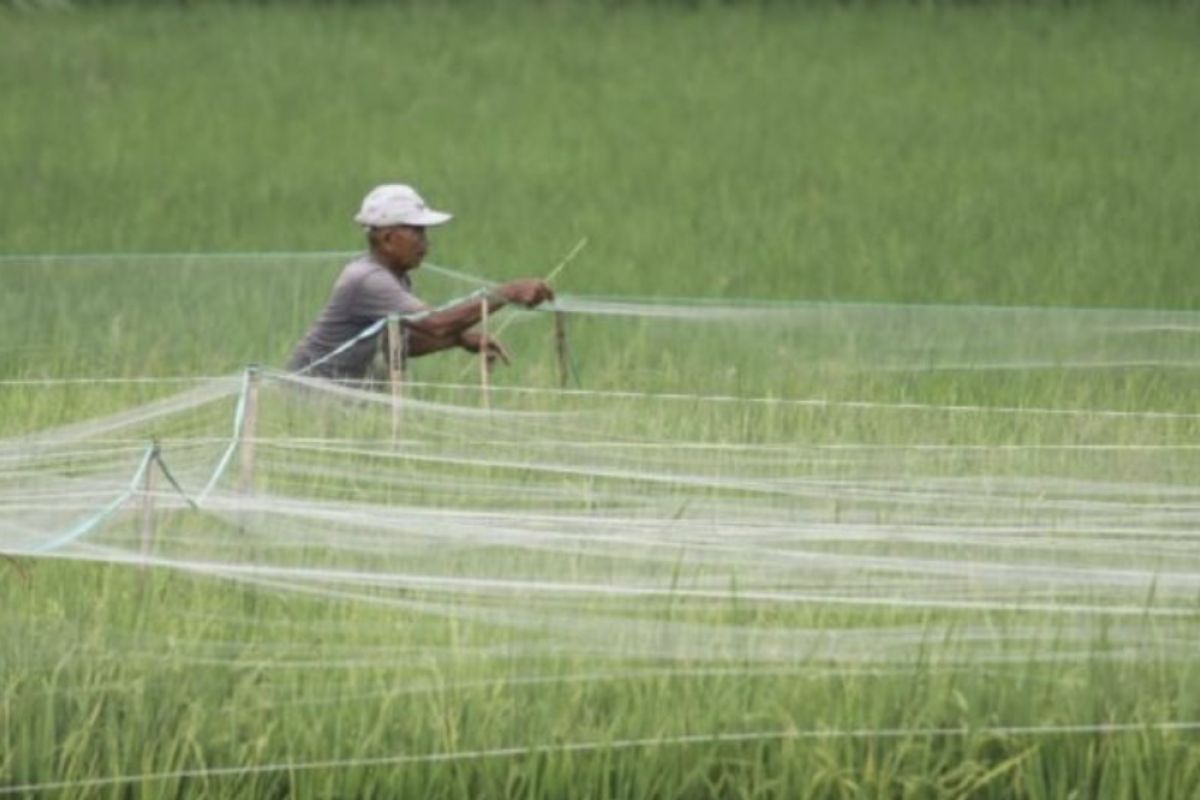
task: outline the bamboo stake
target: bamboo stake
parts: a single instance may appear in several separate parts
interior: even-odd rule
[[[248,494],[254,490],[255,472],[257,424],[261,376],[257,366],[249,366],[247,370],[247,385],[242,428],[240,435],[241,461],[241,472],[239,480],[239,493]]]
[[[568,384],[569,372],[569,360],[566,333],[566,317],[563,311],[554,311],[554,332],[558,369],[561,387],[566,388]]]
[[[485,296],[482,301],[481,306],[480,333],[480,345],[479,349],[480,363],[481,399],[482,406],[486,409],[490,409],[490,362],[488,357],[489,353],[489,298]]]
[[[394,396],[399,397],[403,395],[404,384],[406,380],[407,364],[407,351],[404,328],[398,316],[390,316],[386,328],[387,332],[388,350],[387,356],[389,380]]]
[[[156,440],[153,445],[150,457],[145,469],[142,486],[141,547],[143,562],[142,569],[153,550],[156,530],[155,501],[155,466],[158,462],[160,447]]]
[[[398,316],[393,315],[388,318],[386,329],[387,335],[387,358],[389,382],[392,396],[392,433],[393,443],[398,439],[400,425],[400,409],[403,396],[407,365],[407,348],[405,344],[403,327]]]

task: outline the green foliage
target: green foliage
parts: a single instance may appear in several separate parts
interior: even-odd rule
[[[690,15],[652,8],[249,8],[219,6],[183,13],[166,9],[81,10],[64,16],[6,15],[0,71],[6,113],[0,125],[0,180],[7,187],[0,251],[345,250],[359,245],[350,217],[367,188],[384,179],[408,179],[459,218],[435,238],[435,260],[503,276],[542,271],[583,235],[591,240],[585,259],[569,270],[566,287],[578,291],[854,300],[1195,307],[1198,297],[1191,275],[1200,240],[1200,161],[1194,154],[1198,64],[1195,15],[1144,8],[915,10],[709,8]]]

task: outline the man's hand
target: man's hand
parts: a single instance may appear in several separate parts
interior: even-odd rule
[[[486,346],[488,364],[493,366],[497,359],[507,365],[511,363],[511,356],[504,344],[494,337],[487,337],[486,344],[483,336],[475,332],[470,331],[460,334],[459,345],[471,353],[479,353],[481,347]]]
[[[495,290],[505,301],[527,307],[532,307],[554,299],[554,291],[545,281],[538,279],[517,279],[501,285]]]

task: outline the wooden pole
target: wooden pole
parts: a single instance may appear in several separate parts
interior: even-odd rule
[[[489,340],[489,299],[485,296],[482,301],[481,308],[480,333],[481,332],[479,354],[480,360],[481,404],[486,409],[490,409],[490,379]]]
[[[239,480],[239,490],[243,495],[253,492],[255,481],[255,472],[257,424],[261,375],[257,366],[249,366],[247,370],[247,383],[242,425],[240,436],[241,462],[241,472]]]
[[[403,386],[406,378],[407,362],[407,351],[404,329],[398,316],[390,316],[386,325],[387,336],[387,357],[389,381],[394,396],[399,397],[403,395]]]
[[[404,392],[407,363],[407,350],[404,329],[398,316],[393,315],[388,318],[386,327],[388,376],[390,389],[392,396],[392,433],[393,443],[397,440],[400,428],[400,407]]]
[[[143,560],[143,569],[153,549],[156,530],[155,501],[155,468],[158,462],[159,450],[159,445],[156,440],[152,446],[151,454],[147,462],[141,489],[142,501],[141,532],[141,549]]]
[[[569,358],[566,334],[566,317],[563,311],[554,311],[554,331],[557,362],[561,388],[567,388],[569,375]]]

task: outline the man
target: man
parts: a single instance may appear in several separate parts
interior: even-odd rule
[[[392,314],[409,314],[429,310],[413,293],[410,272],[419,266],[428,252],[427,228],[447,223],[453,216],[429,208],[414,189],[401,183],[377,186],[365,198],[355,220],[365,228],[369,251],[346,265],[334,286],[332,295],[313,326],[295,348],[287,369],[329,378],[364,379],[377,350],[379,336],[370,337],[331,357],[332,352],[378,321]],[[486,302],[489,314],[509,303],[532,307],[554,298],[553,291],[545,281],[521,278],[494,288],[487,295],[404,323],[407,354],[414,357],[458,347],[477,354],[484,347],[490,360],[496,358],[509,362],[508,353],[500,342],[469,330],[480,321]]]

